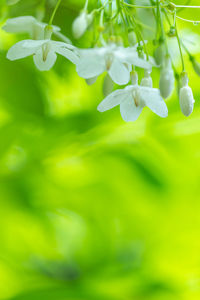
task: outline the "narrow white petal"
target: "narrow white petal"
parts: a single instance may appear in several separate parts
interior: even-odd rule
[[[90,51],[86,52],[88,53],[81,54],[81,58],[79,60],[77,64],[77,73],[78,73],[80,77],[82,77],[86,79],[97,76],[104,72],[106,69],[104,58],[103,56],[97,54],[97,53],[94,49],[94,52]]]
[[[57,49],[56,52],[61,55],[63,56],[72,62],[72,63],[77,64],[79,60],[78,56],[72,51],[66,48],[62,47],[61,47]]]
[[[65,48],[72,50],[77,50],[77,48],[71,44],[65,42],[55,41],[52,40],[50,41],[52,50],[56,51],[56,53],[58,49],[62,47]]]
[[[120,85],[124,85],[128,83],[130,79],[130,72],[128,67],[127,67],[117,59],[115,58],[113,62],[109,71],[108,72],[110,76],[114,82]]]
[[[3,30],[7,31],[5,32],[18,33],[32,33],[33,24],[37,21],[36,20],[34,17],[30,16],[21,16],[23,17],[19,17],[10,19],[7,20],[5,25],[3,26]]]
[[[140,97],[141,99],[144,103],[147,106],[156,114],[163,118],[167,117],[168,115],[168,109],[166,104],[160,95],[160,91],[157,89],[144,87],[140,87]]]
[[[51,69],[55,63],[57,57],[56,53],[51,50],[49,51],[47,56],[45,60],[43,58],[43,52],[42,48],[41,48],[37,50],[36,53],[33,58],[36,66],[40,71],[47,71]]]
[[[123,102],[128,96],[130,93],[129,89],[128,91],[127,91],[123,89],[121,90],[117,90],[110,94],[100,103],[98,107],[97,106],[98,111],[103,112],[109,110]]]
[[[133,98],[131,94],[129,94],[127,98],[120,104],[120,112],[122,117],[124,121],[128,122],[137,120],[142,111],[142,106],[136,106]]]
[[[41,41],[24,40],[17,43],[8,50],[7,57],[10,60],[15,60],[23,58],[31,55],[34,54],[37,49],[37,48],[41,46]]]

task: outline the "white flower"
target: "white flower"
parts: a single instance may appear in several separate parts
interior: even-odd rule
[[[194,105],[195,101],[193,95],[192,89],[188,86],[188,83],[189,81],[186,73],[183,73],[181,76],[181,82],[182,86],[179,93],[179,100],[182,113],[187,117],[193,112]]]
[[[87,14],[87,12],[83,11],[74,21],[72,25],[72,31],[75,38],[78,39],[83,35],[92,22],[93,20],[93,14]]]
[[[119,85],[123,85],[128,83],[130,79],[130,75],[131,65],[137,66],[145,69],[149,69],[153,66],[147,61],[138,57],[137,48],[135,47],[126,48],[117,46],[113,44],[100,48],[88,49],[84,49],[80,50],[80,59],[77,65],[77,71],[80,77],[82,77],[86,79],[90,78],[95,77],[101,74],[105,71],[107,71],[113,81]]]
[[[75,51],[76,49],[74,46],[61,42],[49,40],[24,40],[19,42],[10,48],[7,54],[7,58],[12,61],[14,60],[21,59],[33,55],[33,59],[35,64],[38,69],[42,71],[46,71],[52,68],[55,63],[58,54],[59,54],[65,57],[75,64],[77,63],[78,57]]]
[[[47,24],[42,22],[37,21],[34,17],[30,16],[21,16],[23,17],[19,17],[10,19],[7,20],[5,25],[3,26],[3,30],[10,33],[27,33],[30,35],[31,39],[42,40],[44,39],[44,34],[45,28]],[[59,32],[60,30],[60,28],[56,26],[52,26],[53,32]]]
[[[112,93],[103,100],[99,105],[97,109],[101,112],[108,110],[120,104],[120,112],[123,120],[127,122],[131,121],[135,121],[139,116],[141,114],[142,110],[145,106],[149,107],[154,113],[164,118],[168,116],[168,110],[166,105],[164,101],[160,95],[160,93],[158,89],[141,86],[136,85],[132,85],[125,88],[126,89],[117,90]]]

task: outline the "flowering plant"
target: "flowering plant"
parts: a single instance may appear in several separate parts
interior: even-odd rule
[[[7,32],[29,34],[30,39],[19,41],[8,50],[7,59],[12,60],[21,59],[28,56],[32,56],[36,67],[41,71],[49,71],[56,62],[57,54],[62,55],[76,65],[76,69],[79,76],[85,79],[88,84],[93,84],[99,75],[106,72],[103,90],[106,98],[98,105],[98,110],[102,112],[119,105],[122,118],[126,121],[135,121],[144,107],[148,107],[155,113],[161,117],[167,117],[168,113],[167,106],[164,100],[172,95],[176,80],[181,110],[186,117],[193,112],[194,100],[192,89],[188,86],[189,79],[185,68],[185,60],[183,50],[187,54],[195,72],[200,76],[200,66],[180,36],[177,25],[177,19],[198,24],[198,21],[183,19],[178,14],[179,10],[186,7],[195,8],[195,6],[177,5],[167,0],[128,1],[122,0],[106,0],[96,1],[95,5],[86,0],[83,9],[73,22],[72,31],[75,39],[81,38],[88,30],[92,30],[94,34],[91,43],[91,48],[81,49],[72,44],[70,40],[62,34],[58,26],[53,25],[54,17],[63,0],[58,0],[53,11],[48,24],[32,16],[21,16],[14,18],[8,18],[2,28]],[[175,38],[178,46],[182,69],[179,72],[170,48],[170,38]],[[160,75],[159,88],[153,88],[153,82],[151,76],[153,68],[160,69]],[[147,25],[144,18],[139,15],[141,11],[149,11],[153,19],[151,26]],[[21,0],[7,0],[6,5],[17,5]],[[113,91],[114,83],[124,87]],[[141,70],[143,70],[143,77],[138,85],[138,72],[141,77]],[[145,36],[145,30],[150,30],[151,34]],[[53,40],[54,36],[61,40]],[[46,1],[42,1],[44,8]]]

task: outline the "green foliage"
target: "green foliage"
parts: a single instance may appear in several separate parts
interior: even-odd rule
[[[102,77],[90,88],[75,72],[75,67],[60,56],[52,71],[42,73],[35,69],[31,58],[15,62],[6,61],[6,50],[18,38],[0,31],[0,39],[3,49],[0,54],[0,207],[0,299],[25,300],[47,299],[52,300],[74,299],[79,300],[198,300],[200,296],[199,287],[200,217],[199,219],[200,136],[199,79],[188,62],[188,68],[196,102],[194,114],[187,119],[181,114],[176,91],[168,102],[169,114],[168,119],[162,119],[145,109],[143,114],[136,123],[124,123],[117,108],[100,115],[96,108],[102,97]],[[84,2],[63,0],[63,4],[55,19],[55,24],[61,26],[65,34],[71,38],[71,23]],[[34,14],[37,1],[21,0],[18,5],[12,7],[10,13],[12,17],[22,14]],[[195,18],[196,11],[185,10],[180,13],[184,16]],[[47,1],[47,20],[55,1]],[[79,42],[83,45],[88,43],[87,37]],[[154,80],[158,83],[158,74],[154,71]],[[198,1],[192,1],[194,5],[199,5]],[[192,31],[197,31],[197,27],[191,27]]]

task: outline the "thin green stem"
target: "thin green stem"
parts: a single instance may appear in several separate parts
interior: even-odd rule
[[[177,28],[176,19],[175,22],[175,26],[176,36],[179,48],[181,58],[182,66],[182,71],[184,72],[185,71],[185,67],[183,55],[182,51],[181,44]],[[176,12],[175,13],[176,15]]]
[[[59,8],[59,6],[62,0],[58,0],[58,1],[55,7],[49,22],[49,25],[52,25],[54,18],[58,8]]]
[[[88,6],[89,2],[89,0],[86,0],[84,7],[84,11],[87,11]]]

